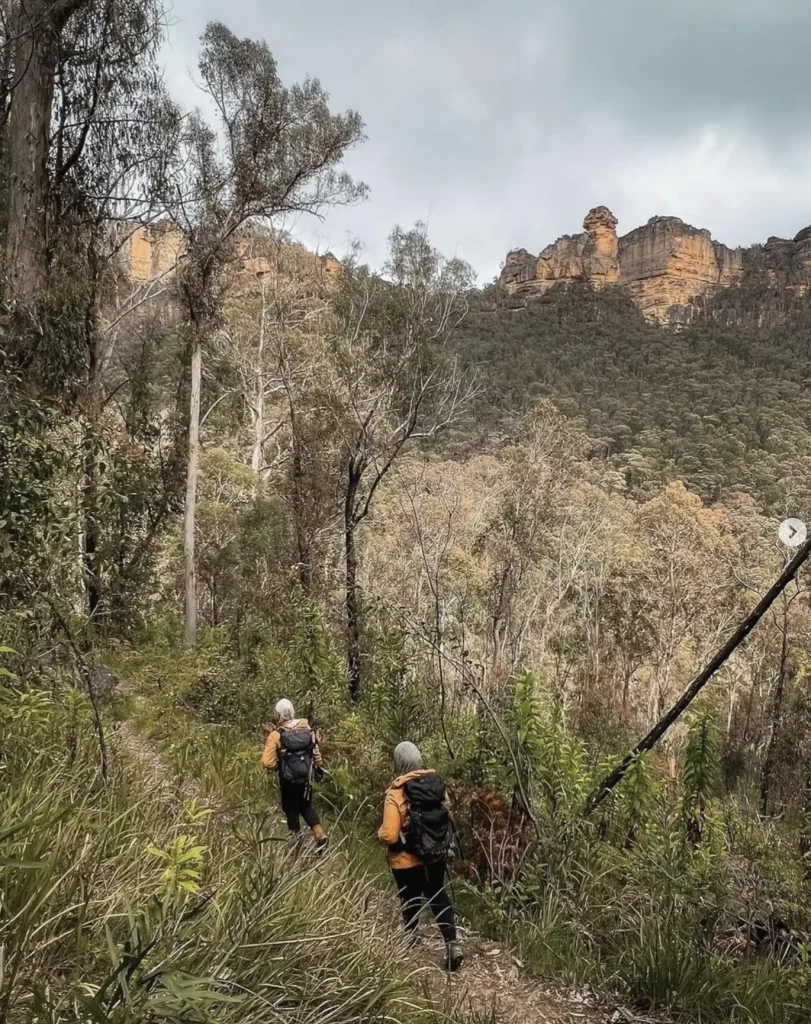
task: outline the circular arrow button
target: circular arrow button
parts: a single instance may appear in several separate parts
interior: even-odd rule
[[[808,534],[806,525],[803,521],[795,518],[790,518],[783,521],[779,528],[778,534],[780,542],[784,545],[790,548],[798,548],[806,541]]]

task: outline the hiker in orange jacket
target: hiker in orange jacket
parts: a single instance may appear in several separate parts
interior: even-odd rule
[[[462,965],[463,957],[457,938],[454,910],[444,886],[447,852],[452,826],[449,811],[449,800],[442,779],[432,769],[424,770],[420,750],[413,743],[399,743],[394,752],[394,762],[396,777],[386,793],[383,810],[383,819],[377,838],[388,847],[387,859],[400,897],[404,925],[411,943],[418,943],[419,917],[423,899],[429,904],[445,943],[448,969],[454,971]],[[419,831],[425,829],[429,834],[416,835],[412,817],[420,820]],[[430,856],[425,852],[434,843]],[[412,802],[417,813],[412,815]]]
[[[278,702],[275,709],[276,727],[268,736],[262,756],[262,764],[267,772],[278,772],[281,805],[290,832],[295,838],[300,834],[300,817],[311,830],[319,848],[323,849],[327,846],[328,840],[312,802],[312,782],[314,774],[323,768],[323,760],[320,748],[321,736],[312,729],[307,719],[296,719],[293,706],[289,700],[283,699]]]

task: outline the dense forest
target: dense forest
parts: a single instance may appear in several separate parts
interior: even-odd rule
[[[279,219],[365,200],[367,189],[340,168],[366,130],[357,112],[334,113],[318,80],[285,86],[269,47],[212,23],[201,39],[198,72],[209,114],[180,110],[163,87],[158,59],[164,16],[152,0],[30,2],[3,22],[3,308],[0,343],[0,1022],[426,1022],[499,1019],[498,1007],[467,1008],[428,986],[399,934],[374,837],[395,743],[415,741],[451,789],[461,844],[451,875],[468,931],[508,946],[525,975],[591,989],[610,1004],[690,1021],[799,1023],[807,1019],[811,877],[811,618],[807,570],[798,573],[689,709],[590,816],[586,801],[606,772],[654,725],[787,565],[776,531],[785,515],[808,517],[811,500],[811,352],[802,311],[780,329],[733,328],[708,317],[681,332],[648,325],[621,294],[571,287],[519,308],[490,289],[476,292],[470,267],[435,250],[424,225],[392,226],[386,265],[370,269],[353,253],[337,267],[282,232]],[[263,727],[284,696],[323,730],[327,772],[317,791],[335,839],[327,862],[293,856],[259,754]],[[164,267],[133,274],[133,239],[180,239]]]
[[[596,293],[585,284],[553,292],[524,306],[490,288],[477,295],[455,341],[461,360],[480,367],[489,384],[476,407],[475,422],[487,429],[509,430],[508,419],[542,396],[551,399],[562,413],[581,422],[605,459],[624,476],[629,493],[639,498],[651,497],[667,482],[678,477],[707,502],[723,501],[738,491],[751,495],[766,509],[789,514],[808,507],[811,407],[807,384],[811,375],[811,332],[808,303],[796,305],[782,325],[765,328],[735,326],[716,319],[714,306],[687,328],[663,331],[648,323],[618,288]]]

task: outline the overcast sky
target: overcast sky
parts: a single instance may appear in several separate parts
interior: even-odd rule
[[[346,167],[371,188],[365,204],[330,214],[324,223],[300,220],[293,228],[307,244],[342,255],[350,235],[363,240],[368,261],[379,266],[391,227],[428,220],[430,238],[444,253],[469,259],[483,284],[497,274],[510,247],[538,251],[561,234],[578,232],[588,208],[605,203],[617,216],[622,234],[657,214],[675,214],[730,245],[749,244],[772,235],[791,236],[811,221],[811,3],[807,0],[611,0],[511,0],[499,11],[495,2],[453,0],[174,0],[167,64],[168,86],[187,106],[200,103],[193,81],[198,39],[208,20],[223,20],[235,33],[267,40],[286,84],[314,75],[329,92],[333,109],[356,108],[366,121],[368,141],[347,158]]]

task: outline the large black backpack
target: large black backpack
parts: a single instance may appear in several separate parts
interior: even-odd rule
[[[449,811],[443,802],[445,798],[445,786],[443,778],[436,774],[428,774],[409,781],[403,788],[409,811],[409,824],[405,833],[405,849],[419,857],[424,864],[436,863],[446,859],[452,844],[453,826]]]
[[[280,741],[280,763],[279,772],[281,780],[288,784],[306,785],[311,781],[315,742],[312,730],[307,727],[297,729],[283,729],[279,731]]]

